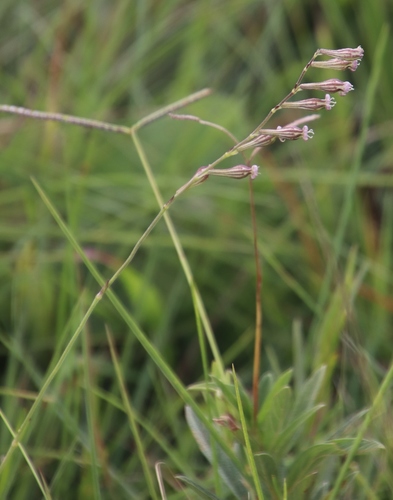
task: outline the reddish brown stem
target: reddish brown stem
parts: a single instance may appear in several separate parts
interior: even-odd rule
[[[262,339],[262,272],[258,249],[256,216],[253,190],[251,180],[250,181],[250,201],[254,240],[253,242],[256,271],[256,316],[255,333],[254,350],[253,373],[252,393],[253,397],[253,411],[254,423],[256,423],[259,403],[258,399],[259,393],[260,359],[261,355]]]

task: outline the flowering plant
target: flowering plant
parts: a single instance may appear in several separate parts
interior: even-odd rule
[[[211,418],[215,425],[225,427],[234,434],[241,428],[244,432],[245,449],[250,448],[249,457],[250,464],[239,474],[238,460],[231,447],[227,450],[219,446],[212,448],[210,438],[216,438],[202,419],[204,415],[176,378],[157,354],[157,350],[137,328],[132,328],[138,339],[188,405],[186,412],[188,422],[208,459],[219,463],[219,473],[226,479],[233,494],[238,498],[244,498],[249,495],[252,488],[250,474],[251,469],[258,496],[263,497],[259,479],[264,480],[264,487],[269,489],[278,498],[277,477],[291,493],[299,491],[299,495],[303,494],[305,487],[301,480],[313,481],[315,461],[331,456],[344,456],[350,444],[347,439],[331,439],[322,447],[309,448],[296,462],[290,454],[294,443],[302,437],[301,432],[321,406],[317,401],[318,391],[322,384],[325,368],[318,370],[305,385],[303,392],[293,396],[288,386],[292,373],[286,372],[275,381],[269,373],[262,378],[260,404],[256,395],[258,389],[260,339],[256,336],[254,368],[253,402],[238,383],[235,372],[232,386],[224,372],[214,339],[205,323],[205,317],[199,296],[193,283],[193,291],[199,314],[215,357],[217,376],[208,388],[216,394],[225,395],[239,415],[218,414],[221,401],[217,397],[217,417]],[[239,142],[227,131],[215,124],[209,123],[189,115],[173,115],[174,111],[208,94],[208,91],[202,91],[144,118],[130,128],[56,113],[48,113],[7,105],[0,105],[0,111],[21,115],[31,118],[58,121],[132,136],[137,148],[139,143],[137,133],[139,129],[157,119],[169,115],[175,119],[195,120],[220,129],[231,137],[235,145],[207,166],[199,167],[189,181],[177,190],[167,203],[163,204],[160,211],[136,244],[128,257],[109,280],[105,281],[94,268],[86,255],[77,244],[73,245],[101,284],[101,289],[92,302],[59,361],[48,376],[37,400],[41,399],[98,303],[123,270],[132,260],[145,239],[179,195],[205,181],[211,176],[223,176],[235,179],[249,178],[253,181],[257,176],[259,167],[250,163],[260,149],[274,143],[278,138],[281,142],[302,139],[306,141],[312,138],[314,133],[306,124],[315,119],[316,115],[311,115],[275,128],[266,128],[266,124],[277,111],[284,109],[298,109],[316,111],[324,109],[331,110],[337,101],[329,94],[334,93],[344,96],[354,88],[351,83],[337,79],[330,79],[318,82],[302,83],[309,68],[313,68],[356,71],[364,51],[360,46],[354,49],[327,50],[319,48],[305,67],[295,85],[286,97],[272,109],[261,123],[246,138]],[[248,442],[247,427],[244,423],[242,400],[246,403],[245,410],[247,415],[253,414],[253,422],[262,436],[264,452],[254,457]],[[242,163],[229,168],[216,168],[222,161],[250,149],[251,155]],[[20,442],[38,405],[33,405],[14,436],[14,443]],[[299,91],[328,91],[324,98],[313,97],[300,100],[291,100]],[[292,406],[292,410],[282,420],[286,426],[284,433],[270,417]],[[108,297],[119,310],[123,308],[109,289]],[[191,273],[184,263],[187,279],[193,282]],[[5,467],[11,455],[12,448],[1,464]],[[52,210],[61,227],[65,227],[56,211]],[[45,202],[50,204],[39,186],[35,184]],[[355,453],[362,443],[358,442],[350,449]],[[236,435],[233,440],[237,446],[239,439]],[[300,479],[300,471],[308,474]],[[342,480],[340,475],[337,481],[338,488]],[[363,443],[366,449],[370,448],[369,443]],[[317,60],[321,56],[327,60]]]

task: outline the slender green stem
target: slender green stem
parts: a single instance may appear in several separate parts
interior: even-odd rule
[[[247,460],[251,471],[258,500],[264,500],[264,497],[254,457],[254,453],[252,449],[250,440],[245,416],[241,398],[240,394],[239,385],[237,377],[235,370],[234,365],[232,365],[232,371],[235,389],[236,397],[242,430],[245,443]]]
[[[0,417],[4,422],[14,440],[12,447],[18,447],[25,459],[43,495],[46,500],[50,500],[51,498],[50,491],[46,483],[44,478],[36,469],[33,462],[30,458],[24,446],[19,441],[17,438],[17,435],[2,410],[0,408]]]
[[[221,375],[224,376],[224,366],[203,302],[197,287],[190,267],[173,223],[170,217],[166,212],[178,196],[186,190],[185,186],[191,187],[193,178],[184,186],[177,191],[173,197],[164,205],[161,194],[159,190],[152,172],[144,150],[135,131],[133,131],[132,137],[146,174],[151,185],[156,198],[159,205],[163,205],[159,213],[153,221],[154,225],[163,217],[167,226],[173,242],[189,286],[194,292],[193,297],[196,302],[195,306],[199,312],[209,343],[211,349]],[[122,269],[132,260],[137,250],[135,247],[140,246],[138,241],[128,259],[126,265],[123,264]],[[148,229],[149,233],[153,227],[150,225]],[[146,231],[142,237],[143,239],[147,236]]]
[[[21,425],[16,433],[14,440],[14,443],[18,445],[21,442],[29,424],[38,407],[41,403],[44,396],[51,383],[57,374],[65,359],[73,347],[84,327],[99,301],[100,301],[101,295],[97,294],[81,321],[71,339],[64,350],[58,361],[43,384],[38,395],[27,414]],[[11,446],[3,458],[0,465],[0,474],[13,453],[15,447]]]
[[[166,204],[164,204],[159,212],[139,239],[126,259],[104,286],[105,289],[111,286],[117,279],[122,272],[131,262],[144,241],[154,228],[161,219],[166,211],[167,211],[176,198],[172,197]]]
[[[139,430],[135,412],[131,404],[131,400],[128,392],[117,354],[112,337],[108,328],[106,328],[106,332],[111,355],[112,360],[119,386],[120,392],[124,407],[130,426],[132,434],[134,438],[139,459],[141,463],[151,500],[159,500],[154,487],[154,483],[147,458],[147,454],[143,444]]]
[[[99,454],[97,434],[99,426],[97,426],[96,415],[96,401],[94,393],[93,371],[91,364],[91,357],[88,328],[86,328],[82,337],[82,346],[84,361],[83,365],[84,375],[84,397],[89,443],[89,451],[88,451],[91,463],[90,469],[92,481],[92,487],[93,495],[95,500],[101,500],[102,498],[100,485],[99,462],[98,452]]]

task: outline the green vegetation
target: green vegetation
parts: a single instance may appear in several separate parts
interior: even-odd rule
[[[393,209],[392,130],[393,102],[391,57],[393,44],[386,21],[393,17],[392,6],[381,0],[299,2],[254,0],[180,1],[141,0],[80,2],[3,0],[0,4],[0,103],[118,124],[128,135],[0,113],[0,498],[123,499],[389,499],[393,497],[392,360],[392,284]],[[310,68],[305,82],[336,78],[350,81],[356,89],[344,98],[335,94],[337,105],[311,124],[316,136],[310,141],[274,141],[251,160],[260,166],[260,175],[253,181],[213,176],[167,203],[200,169],[218,159],[234,144],[220,129],[164,116],[147,123],[145,118],[180,100],[173,110],[216,123],[243,140],[290,90],[317,48],[338,48],[363,46],[366,55],[356,73]],[[258,385],[253,380],[257,272],[250,205],[254,206],[261,267],[262,345]],[[286,108],[274,114],[267,127],[276,129],[309,113]],[[230,168],[246,161],[242,156],[229,156],[215,168]],[[162,215],[145,239],[139,240],[158,214]],[[135,247],[131,263],[115,274]],[[194,94],[205,88],[213,89],[211,95]],[[313,91],[299,97],[325,97]],[[255,203],[249,203],[251,184]]]

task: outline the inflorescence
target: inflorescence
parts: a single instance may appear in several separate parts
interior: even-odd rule
[[[294,122],[272,129],[263,128],[274,113],[281,109],[297,109],[317,111],[322,109],[331,110],[337,102],[330,94],[335,93],[344,96],[355,88],[350,82],[334,78],[318,82],[302,83],[303,78],[310,67],[325,69],[342,70],[348,69],[353,71],[357,69],[364,54],[362,46],[355,48],[348,48],[336,50],[324,49],[318,49],[303,70],[297,82],[289,94],[277,105],[272,109],[260,125],[245,139],[231,149],[227,156],[235,155],[248,149],[262,148],[270,145],[278,139],[281,141],[302,139],[306,141],[314,136],[314,132],[305,125],[301,128]],[[238,165],[228,169],[215,169],[216,162],[208,166],[199,168],[192,180],[192,185],[196,185],[206,180],[211,174],[239,179],[249,176],[254,180],[258,174],[259,166]],[[311,98],[295,101],[289,101],[297,92],[311,90],[327,92],[324,98]],[[330,59],[319,61],[315,60],[321,56],[326,56]],[[313,115],[310,119],[314,119],[316,115]],[[307,117],[303,121],[307,121]]]

